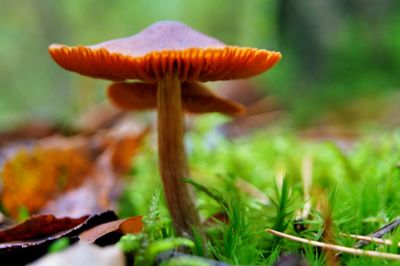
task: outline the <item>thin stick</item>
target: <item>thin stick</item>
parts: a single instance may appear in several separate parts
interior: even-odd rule
[[[346,247],[337,245],[329,244],[312,240],[307,239],[294,236],[277,231],[270,229],[266,229],[266,232],[270,233],[276,236],[288,239],[294,241],[320,247],[324,249],[329,249],[334,250],[340,252],[347,253],[355,255],[359,255],[380,258],[394,260],[400,260],[400,254],[385,253],[376,251],[365,250]]]
[[[393,231],[398,227],[400,226],[400,219],[397,219],[392,222],[382,227],[373,233],[368,235],[371,237],[377,238],[381,238],[385,235]],[[360,248],[364,246],[369,244],[369,241],[361,240],[354,245],[355,248]]]
[[[358,235],[354,234],[350,234],[340,233],[340,235],[347,237],[349,237],[358,240],[362,240],[370,242],[372,242],[380,244],[388,245],[392,245],[393,243],[392,241],[388,239],[384,239],[368,236]],[[400,247],[400,243],[396,243],[398,244],[396,245]]]
[[[197,230],[201,230],[199,217],[195,206],[192,188],[182,180],[189,177],[189,172],[184,148],[183,139],[184,133],[183,114],[181,100],[181,83],[176,75],[167,75],[158,82],[158,93],[157,97],[158,101],[157,107],[158,115],[158,144],[160,172],[164,186],[164,190],[169,210],[172,217],[173,223],[177,234],[182,236],[193,237],[192,227],[196,227]]]

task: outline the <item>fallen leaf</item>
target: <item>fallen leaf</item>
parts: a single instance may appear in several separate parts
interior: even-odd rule
[[[87,220],[87,216],[75,219],[71,218],[57,218],[53,215],[36,215],[38,216],[33,216],[25,221],[17,225],[5,229],[0,232],[0,247],[9,246],[9,244],[4,244],[4,242],[13,242],[33,239],[44,238],[62,231],[71,229]]]
[[[126,234],[136,234],[141,232],[143,228],[142,216],[137,216],[135,217],[127,218],[109,222],[97,226],[85,231],[79,235],[80,242],[90,243],[91,244],[95,243],[98,239],[107,235],[111,233],[120,233],[121,235]]]
[[[2,190],[0,195],[4,208],[10,216],[16,218],[23,207],[30,213],[52,213],[60,216],[77,217],[87,214],[97,213],[103,210],[115,208],[115,204],[123,188],[123,181],[120,177],[130,170],[132,159],[138,151],[138,147],[149,131],[148,127],[137,134],[137,130],[122,130],[116,128],[106,132],[100,132],[90,137],[78,136],[69,138],[57,136],[43,139],[30,148],[22,148],[9,157],[5,162],[1,173],[3,180]]]
[[[123,179],[121,178],[130,168],[132,163],[132,159],[137,153],[140,144],[149,131],[149,127],[147,127],[139,133],[131,128],[125,129],[121,129],[117,132],[113,132],[103,137],[101,141],[106,148],[100,156],[96,160],[93,171],[79,187],[60,195],[46,204],[41,211],[43,213],[53,213],[59,215],[71,216],[76,217],[85,214],[89,214],[96,213],[105,209],[115,209],[117,201],[123,189]]]
[[[53,137],[45,142],[41,142],[31,149],[21,149],[11,158],[4,163],[2,171],[3,183],[1,198],[4,207],[13,218],[17,217],[21,208],[25,208],[31,213],[36,213],[45,205],[48,200],[54,198],[62,192],[78,187],[84,181],[84,177],[89,175],[93,170],[93,160],[97,157],[97,152],[91,148],[85,139],[81,138],[67,139],[60,137]]]
[[[35,216],[19,224],[0,231],[0,257],[1,265],[24,265],[38,258],[46,253],[51,243],[58,239],[65,237],[70,238],[71,242],[76,242],[80,233],[95,226],[118,219],[113,211],[107,211],[90,217],[86,216],[77,219],[69,218],[57,218],[52,215],[43,215]]]

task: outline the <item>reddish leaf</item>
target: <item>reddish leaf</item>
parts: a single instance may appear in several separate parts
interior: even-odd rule
[[[1,265],[23,265],[36,259],[46,253],[49,246],[54,241],[63,237],[69,237],[72,243],[78,240],[78,235],[82,232],[97,225],[118,219],[113,211],[108,211],[88,217],[83,217],[75,219],[67,218],[56,218],[52,215],[43,215],[35,216],[22,223],[0,231],[0,257]]]
[[[36,215],[21,223],[17,225],[5,229],[0,232],[0,243],[15,241],[19,241],[42,238],[55,234],[61,231],[68,230],[84,222],[88,218],[87,216],[75,219],[71,218],[57,218],[53,215]],[[0,244],[0,246],[3,245],[5,244]]]

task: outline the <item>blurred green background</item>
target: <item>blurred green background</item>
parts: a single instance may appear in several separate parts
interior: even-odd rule
[[[365,97],[372,100],[385,94],[390,95],[400,87],[400,2],[393,0],[313,0],[309,1],[291,0],[135,0],[117,0],[113,1],[97,0],[0,0],[0,123],[0,127],[4,128],[16,122],[33,117],[38,117],[60,121],[69,121],[79,113],[103,99],[107,82],[83,77],[63,70],[52,61],[46,49],[50,43],[62,43],[70,45],[91,44],[119,37],[129,36],[160,20],[178,20],[227,43],[282,51],[282,61],[273,69],[256,79],[260,87],[278,98],[296,124],[303,124],[313,119],[316,115],[350,104],[354,99]]]

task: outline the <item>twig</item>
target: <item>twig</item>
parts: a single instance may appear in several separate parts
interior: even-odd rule
[[[340,233],[341,236],[349,237],[358,240],[362,240],[370,242],[372,242],[380,244],[388,245],[392,245],[393,243],[392,241],[388,239],[384,239],[368,236],[358,235],[354,234],[350,234]],[[400,243],[396,244],[400,247]]]
[[[356,255],[360,255],[379,258],[395,260],[400,260],[400,254],[385,253],[376,251],[365,250],[346,247],[337,245],[329,244],[312,240],[307,239],[294,236],[277,231],[270,229],[266,229],[266,232],[270,233],[276,236],[288,239],[294,241],[320,247],[324,249],[328,249],[351,254]]]
[[[400,218],[399,218],[388,224],[379,229],[373,233],[368,236],[370,237],[377,238],[381,238],[385,235],[393,231],[398,227],[400,226]],[[369,244],[370,242],[365,240],[361,240],[354,245],[355,248],[360,248],[364,246]]]

